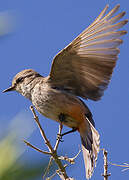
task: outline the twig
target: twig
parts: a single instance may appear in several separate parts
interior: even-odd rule
[[[104,148],[103,150],[104,162],[104,174],[101,175],[104,176],[104,180],[108,180],[108,177],[112,174],[108,173],[108,165],[107,156],[107,152]]]
[[[34,118],[40,130],[41,136],[43,137],[44,141],[48,148],[51,153],[53,152],[53,149],[50,143],[45,134],[44,130],[42,128],[37,115],[36,114],[33,106],[30,106],[30,110],[32,111]]]
[[[122,164],[124,165],[121,165],[109,162],[111,165],[122,167],[124,167],[126,168],[121,171],[124,171],[129,170],[129,164],[125,163]]]
[[[61,137],[61,134],[63,126],[62,124],[63,123],[59,124],[59,128],[58,137],[54,148],[54,152],[55,150],[56,152],[59,145]]]
[[[80,149],[79,151],[73,158],[69,158],[66,156],[60,156],[59,159],[67,161],[71,164],[74,164],[75,162],[75,160],[80,153],[81,151]]]
[[[47,168],[45,170],[45,174],[44,172],[43,178],[43,180],[49,171],[50,169],[50,167],[52,164],[53,157],[51,155],[51,157],[48,164]],[[47,180],[47,179],[46,178],[46,180]]]
[[[44,154],[51,155],[53,154],[51,153],[46,151],[42,151],[42,150],[34,146],[25,140],[24,139],[24,143],[28,146],[29,146],[39,152]]]
[[[62,180],[74,180],[74,178],[69,178],[69,177],[66,179],[64,179],[64,178],[60,172],[60,170],[57,170],[56,172]],[[67,164],[65,164],[64,166],[66,169],[67,165]]]
[[[45,134],[44,130],[42,128],[37,115],[36,114],[35,110],[34,110],[33,106],[30,106],[30,108],[33,114],[35,120],[40,130],[41,136],[43,137],[44,141],[48,148],[50,153],[51,153],[51,155],[55,161],[59,169],[59,172],[61,173],[58,174],[62,180],[66,180],[66,179],[68,180],[69,178],[66,172],[65,167],[64,165],[63,167],[63,165],[57,154],[57,150],[60,140],[61,139],[57,139],[55,147],[53,148],[50,143]],[[62,125],[60,125],[59,128],[59,134],[61,134],[62,129]],[[28,144],[31,145],[29,146],[33,148],[33,146],[33,145]],[[38,148],[34,148],[36,150],[38,150]]]
[[[50,180],[57,175],[56,171],[52,176],[46,178],[46,180]]]

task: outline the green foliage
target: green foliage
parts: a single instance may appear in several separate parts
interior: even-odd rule
[[[0,180],[31,180],[37,178],[42,175],[43,175],[44,169],[46,166],[47,165],[45,161],[43,164],[39,163],[40,164],[34,164],[30,167],[26,166],[25,163],[26,162],[22,163],[20,162],[19,159],[23,151],[18,146],[15,142],[16,138],[14,135],[11,134],[6,137],[3,138],[0,142]]]
[[[45,161],[44,158],[42,164],[41,162],[37,163],[33,162],[33,157],[32,160],[30,158],[31,164],[32,165],[28,166],[25,159],[24,162],[22,156],[28,146],[21,146],[25,143],[21,143],[21,139],[27,139],[33,132],[35,128],[32,120],[29,116],[29,115],[22,112],[16,115],[10,122],[6,128],[8,129],[1,129],[2,138],[0,140],[0,180],[31,180],[40,179],[38,178],[43,176],[44,170],[47,165],[46,159]],[[26,125],[26,126],[23,125],[27,124]],[[23,128],[20,127],[25,127]]]

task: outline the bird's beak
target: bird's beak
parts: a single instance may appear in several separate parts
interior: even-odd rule
[[[3,91],[3,93],[11,91],[14,91],[16,89],[14,88],[16,87],[12,86],[8,88]]]

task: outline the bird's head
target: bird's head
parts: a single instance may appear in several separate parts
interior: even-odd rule
[[[31,69],[26,69],[22,71],[15,75],[15,77],[13,78],[11,87],[8,88],[3,91],[4,93],[7,92],[12,91],[16,91],[23,95],[24,96],[30,99],[31,93],[31,91],[35,85],[35,84],[34,80],[38,77],[42,77],[42,76],[33,70]]]

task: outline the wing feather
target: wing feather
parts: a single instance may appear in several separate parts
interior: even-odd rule
[[[125,14],[125,12],[122,12],[115,16],[113,16],[119,9],[120,5],[115,6],[106,16],[105,14],[108,8],[108,4],[92,24],[86,29],[76,38],[65,48],[56,55],[53,61],[51,70],[50,74],[47,78],[47,80],[51,85],[60,89],[67,90],[72,93],[78,96],[82,97],[86,99],[88,98],[94,100],[99,100],[103,94],[107,86],[110,81],[113,70],[116,64],[117,57],[120,51],[119,51],[118,47],[123,41],[119,38],[127,33],[127,32],[123,30],[118,30],[121,28],[129,21],[125,20],[118,22]]]

